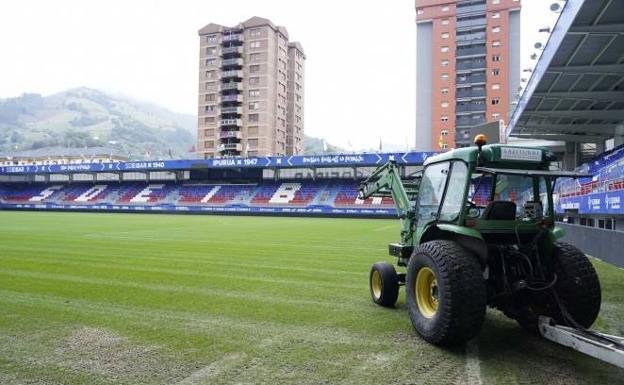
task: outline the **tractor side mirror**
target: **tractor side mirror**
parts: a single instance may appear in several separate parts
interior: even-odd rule
[[[468,209],[466,216],[469,218],[479,218],[480,214],[480,209],[476,207],[472,207]]]

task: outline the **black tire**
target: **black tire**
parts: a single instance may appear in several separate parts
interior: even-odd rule
[[[556,242],[554,249],[554,257],[555,269],[558,279],[555,285],[555,290],[560,300],[569,314],[575,322],[585,328],[589,328],[595,321],[600,310],[601,302],[601,291],[599,279],[595,270],[588,257],[581,251],[577,248],[569,244],[561,242]]]
[[[438,345],[450,345],[462,343],[474,337],[479,331],[482,325],[486,308],[486,286],[480,266],[476,258],[454,241],[437,240],[423,243],[415,249],[411,257],[407,268],[406,297],[411,322],[417,333],[430,343]],[[435,280],[431,289],[431,297],[438,296],[435,302],[435,312],[427,314],[426,298],[418,300],[417,290],[422,294],[421,280],[425,280],[429,273],[427,269],[433,272]]]
[[[384,262],[379,262],[372,265],[369,276],[369,285],[372,301],[377,304],[386,307],[393,307],[397,301],[399,292],[399,285],[398,276],[394,267],[392,264]]]
[[[554,286],[554,292],[568,314],[576,323],[584,328],[589,328],[598,316],[601,304],[601,290],[599,280],[595,270],[588,257],[577,248],[569,244],[561,242],[555,242],[553,250],[552,268],[557,277],[557,281]],[[552,318],[556,323],[566,325],[570,324],[562,312],[552,291],[547,292],[538,292],[524,300],[525,303],[515,318],[520,325],[526,330],[533,333],[538,333],[538,316],[543,315]]]

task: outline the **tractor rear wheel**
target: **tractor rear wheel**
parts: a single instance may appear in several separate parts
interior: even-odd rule
[[[486,308],[486,286],[480,266],[476,258],[454,241],[437,240],[424,243],[414,250],[407,267],[406,298],[411,322],[416,331],[428,342],[438,345],[450,345],[464,342],[475,336],[479,331],[483,322]]]
[[[376,304],[386,307],[390,307],[394,306],[398,298],[399,290],[399,283],[398,276],[394,267],[392,264],[385,262],[379,262],[372,265],[369,276],[369,286],[372,299]]]
[[[554,291],[565,310],[575,323],[585,328],[589,328],[598,316],[601,304],[601,292],[600,283],[596,272],[588,257],[577,248],[569,244],[557,241],[554,245],[553,260],[553,270],[557,276],[557,280],[554,286]],[[542,299],[534,296],[530,305],[526,306],[516,319],[523,328],[532,332],[537,332],[538,316],[543,315],[553,318],[559,324],[569,324],[558,305],[553,293],[549,292],[542,295]]]

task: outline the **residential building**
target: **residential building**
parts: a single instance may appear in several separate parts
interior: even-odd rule
[[[305,55],[300,42],[290,42],[287,30],[264,18],[253,17],[232,28],[211,23],[199,30],[200,42],[198,132],[197,153],[203,158],[241,156],[294,155],[303,154],[304,120],[304,75]]]
[[[501,120],[508,121],[520,80],[520,0],[416,0],[417,46],[416,149],[423,151],[438,151],[470,145],[470,128],[484,123]]]

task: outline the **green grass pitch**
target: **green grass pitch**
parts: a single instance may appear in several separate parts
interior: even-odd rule
[[[371,303],[367,280],[371,263],[387,259],[387,243],[398,239],[399,222],[390,220],[68,213],[6,212],[0,212],[0,384],[482,384],[615,384],[624,382],[624,371],[530,335],[496,311],[489,310],[479,338],[464,347],[443,350],[421,341],[410,325],[402,292],[396,309],[384,309]],[[603,305],[596,329],[624,335],[624,271],[595,260],[603,288]]]

